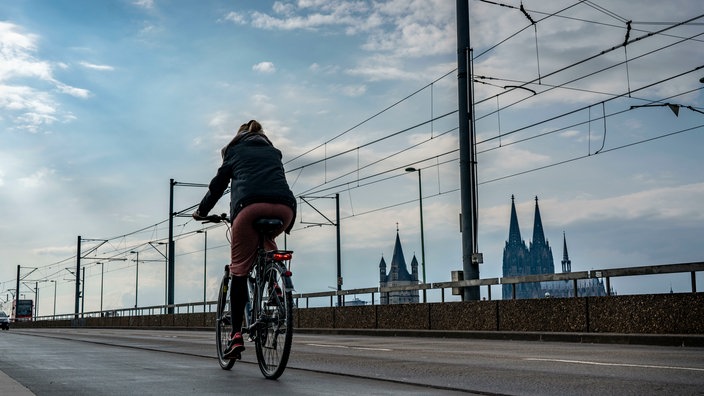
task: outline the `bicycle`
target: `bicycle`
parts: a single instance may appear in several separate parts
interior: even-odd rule
[[[254,225],[260,236],[256,258],[247,278],[249,298],[245,308],[244,319],[240,327],[243,335],[248,335],[248,341],[254,342],[259,368],[266,379],[276,379],[282,375],[286,367],[290,353],[293,333],[292,273],[285,263],[290,262],[293,252],[286,250],[266,251],[263,244],[264,238],[282,226],[283,222],[279,219],[262,218],[255,221]],[[224,357],[230,335],[237,331],[231,318],[229,289],[231,284],[230,267],[226,264],[224,273],[219,289],[216,316],[216,345],[219,364],[222,369],[231,370],[238,358],[228,359]],[[222,222],[227,225],[229,234],[230,223],[224,214],[207,216],[205,222]]]

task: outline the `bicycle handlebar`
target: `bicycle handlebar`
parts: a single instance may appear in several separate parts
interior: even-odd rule
[[[194,216],[195,219],[205,224],[206,223],[215,223],[226,222],[228,221],[227,214],[223,213],[219,215],[214,214],[203,217],[204,216]]]

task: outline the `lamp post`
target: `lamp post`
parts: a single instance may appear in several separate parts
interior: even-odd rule
[[[425,260],[424,241],[424,232],[423,219],[422,196],[421,169],[419,168],[409,167],[404,170],[407,172],[418,172],[419,203],[420,219],[421,246],[421,258],[422,274],[422,278],[424,285],[426,282]],[[423,289],[423,303],[427,302],[426,289]]]
[[[152,246],[158,253],[164,257],[165,261],[165,284],[164,288],[165,296],[165,306],[168,305],[168,284],[169,278],[168,280],[169,274],[168,268],[169,264],[169,260],[166,254],[162,253],[152,242],[149,242],[150,246]],[[169,245],[167,242],[157,242],[157,245]],[[167,247],[167,254],[168,252],[168,246]]]
[[[206,273],[207,265],[207,230],[203,229],[204,230],[198,230],[197,233],[204,233],[204,251],[203,274],[203,293],[204,311],[205,313],[207,302],[206,296],[207,278],[207,271]]]
[[[54,283],[54,292],[53,311],[53,316],[55,320],[56,312],[56,294],[57,284],[56,280],[50,280],[50,282]]]
[[[104,281],[103,283],[104,277],[104,263],[100,262],[96,263],[101,265],[101,284],[100,291],[101,289],[100,298],[100,307],[101,317],[103,314],[103,289]]]
[[[136,254],[136,261],[135,282],[135,308],[139,307],[138,306],[138,281],[139,261],[139,252],[137,251],[130,251],[131,254]]]
[[[165,294],[165,305],[168,305],[169,301],[168,299],[169,287],[169,264],[168,253],[170,250],[170,246],[174,246],[169,244],[171,243],[165,242],[159,242],[156,244],[161,245],[167,245],[167,255],[164,255],[165,259],[165,284],[164,288]]]

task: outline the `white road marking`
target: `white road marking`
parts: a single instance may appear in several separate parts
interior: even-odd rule
[[[379,351],[392,351],[392,349],[383,348],[361,347],[353,347],[341,345],[331,344],[320,344],[308,343],[305,345],[312,346],[328,348],[352,349],[358,350]]]
[[[549,362],[566,363],[579,364],[601,366],[612,366],[627,367],[644,368],[667,369],[677,370],[696,371],[703,371],[704,373],[704,368],[687,367],[673,366],[651,365],[634,364],[622,363],[614,363],[598,362],[588,361],[570,360],[558,359],[536,358],[526,358],[523,360],[532,361],[542,361]]]

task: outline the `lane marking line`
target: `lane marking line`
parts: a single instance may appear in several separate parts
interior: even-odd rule
[[[587,361],[571,360],[559,359],[537,358],[524,358],[524,360],[531,361],[540,361],[549,362],[566,363],[579,364],[601,366],[612,366],[625,367],[644,368],[667,369],[677,370],[696,371],[700,371],[704,372],[704,368],[674,366],[652,365],[635,364],[621,363],[611,363],[599,362]]]
[[[392,351],[392,349],[385,348],[363,347],[353,347],[341,345],[331,344],[323,344],[307,343],[304,345],[319,347],[328,348],[351,349],[359,350],[378,351]]]

